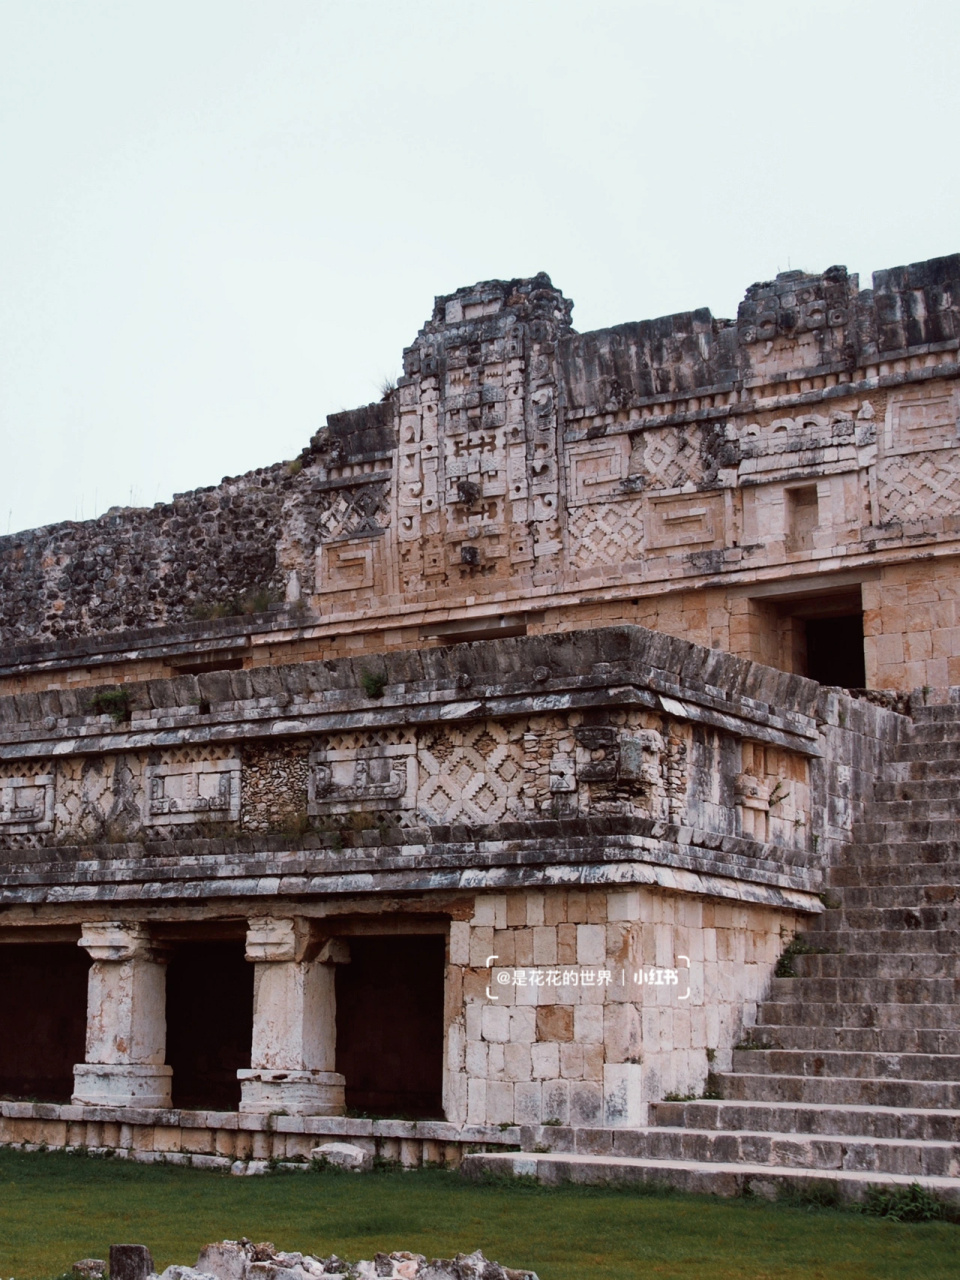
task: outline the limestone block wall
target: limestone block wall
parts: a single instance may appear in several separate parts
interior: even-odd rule
[[[886,568],[863,587],[865,650],[870,669],[875,673],[873,685],[881,689],[942,689],[960,684],[960,562],[955,559],[946,559],[933,564],[918,561]]]
[[[732,1050],[752,1021],[777,959],[802,919],[798,914],[752,903],[722,903],[648,888],[583,890],[559,887],[479,896],[472,919],[450,924],[450,985],[464,994],[462,1006],[451,1020],[448,1036],[446,1103],[448,1117],[473,1124],[542,1123],[556,1119],[571,1125],[643,1124],[648,1102],[672,1093],[701,1095],[711,1069],[728,1069]]]

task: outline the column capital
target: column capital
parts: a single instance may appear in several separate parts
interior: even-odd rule
[[[299,962],[305,960],[310,938],[309,922],[301,918],[264,917],[252,917],[248,922],[245,956],[248,961],[259,963],[280,963]]]
[[[139,958],[148,958],[158,961],[162,958],[154,952],[149,932],[143,924],[114,921],[87,922],[82,926],[81,935],[78,945],[87,950],[94,961],[121,962]]]

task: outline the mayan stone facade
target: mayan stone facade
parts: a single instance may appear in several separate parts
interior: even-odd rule
[[[871,818],[878,783],[893,786],[920,710],[952,705],[960,676],[960,465],[957,452],[960,256],[878,273],[867,292],[842,267],[751,286],[734,322],[699,311],[580,335],[550,278],[488,282],[444,296],[404,357],[404,375],[381,403],[330,417],[299,458],[155,506],[0,538],[0,1013],[19,1032],[0,1046],[0,1140],[89,1146],[200,1163],[306,1158],[322,1137],[348,1138],[393,1159],[458,1163],[465,1149],[516,1148],[534,1130],[643,1132],[665,1099],[697,1096],[737,1065],[790,940],[833,911],[830,885]]]

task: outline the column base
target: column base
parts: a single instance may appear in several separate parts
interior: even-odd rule
[[[342,1115],[345,1110],[345,1077],[339,1073],[318,1071],[286,1071],[259,1069],[242,1069],[237,1072],[241,1085],[240,1113],[267,1114],[274,1112],[283,1112],[290,1115]]]
[[[74,1067],[74,1091],[71,1102],[76,1105],[151,1108],[171,1108],[172,1068],[168,1065],[107,1064],[79,1064]]]

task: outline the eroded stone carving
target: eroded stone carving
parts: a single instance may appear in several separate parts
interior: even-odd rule
[[[53,830],[54,814],[54,776],[51,766],[43,765],[34,769],[6,766],[0,773],[0,840],[9,836],[46,833]]]
[[[207,822],[236,822],[240,816],[240,759],[224,754],[222,750],[201,755],[191,751],[169,752],[160,762],[147,764],[144,770],[144,826],[162,827]]]
[[[314,816],[346,812],[354,808],[363,811],[376,810],[411,809],[415,806],[418,774],[415,737],[400,730],[381,734],[338,735],[322,741],[311,753],[308,780],[307,811]]]

